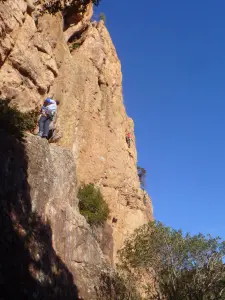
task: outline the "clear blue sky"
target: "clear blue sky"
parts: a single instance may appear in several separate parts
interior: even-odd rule
[[[193,233],[203,232],[221,236],[225,239],[225,16],[225,0],[190,0],[186,1],[174,0],[145,0],[141,1],[127,0],[103,0],[97,12],[104,12],[106,16],[106,23],[115,45],[122,64],[124,99],[128,114],[134,119],[139,161],[139,165],[147,169],[147,189],[153,201],[155,218],[175,228],[181,228],[185,231]]]

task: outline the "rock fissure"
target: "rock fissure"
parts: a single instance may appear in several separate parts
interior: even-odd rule
[[[24,20],[19,20],[16,15],[13,15],[14,19],[17,21],[20,26],[22,26],[23,22],[22,21]]]
[[[33,78],[29,71],[17,62],[12,62],[12,64],[13,68],[19,72],[22,76],[27,78],[35,85],[33,86],[37,85],[37,81]],[[39,86],[38,87],[39,89]]]
[[[2,61],[0,56],[0,68],[4,65],[11,53],[13,49],[13,47],[11,50],[5,51],[4,55],[5,57]]]
[[[34,46],[36,47],[38,51],[44,53],[45,54],[49,54],[47,50],[42,47],[42,46],[35,44]]]
[[[58,73],[56,70],[57,69],[53,69],[55,68],[51,66],[52,65],[46,64],[46,68],[50,71],[51,71],[54,76],[57,77]]]

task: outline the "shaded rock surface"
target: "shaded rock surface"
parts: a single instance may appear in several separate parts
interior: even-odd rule
[[[84,299],[95,299],[99,275],[105,265],[105,261],[114,266],[117,260],[117,250],[121,248],[125,239],[136,228],[153,218],[152,204],[148,195],[141,189],[136,167],[137,161],[133,121],[128,117],[123,103],[121,66],[114,46],[103,21],[90,23],[92,6],[89,7],[82,20],[65,29],[62,15],[44,15],[36,19],[33,15],[28,1],[20,0],[0,1],[0,99],[12,99],[11,103],[26,111],[39,106],[48,94],[60,100],[57,122],[57,128],[63,136],[57,145],[50,145],[45,141],[29,135],[24,143],[17,146],[22,148],[21,153],[24,158],[21,163],[11,162],[10,149],[3,149],[3,155],[15,166],[19,183],[15,177],[10,178],[17,191],[8,191],[3,182],[2,194],[6,200],[2,204],[8,215],[15,214],[14,218],[19,225],[21,215],[25,221],[20,230],[26,236],[26,229],[29,225],[29,215],[36,214],[40,223],[49,228],[48,243],[49,252],[65,266],[64,272],[71,278],[69,292],[73,294],[75,287]],[[76,197],[77,187],[83,183],[93,183],[99,186],[110,208],[110,218],[103,228],[98,228],[93,232],[78,210],[78,201]],[[126,132],[132,132],[133,140],[129,149],[125,141]],[[15,234],[15,239],[19,238],[11,217],[4,224],[9,224]],[[28,207],[25,211],[22,205],[17,210],[17,203],[21,196],[21,204],[27,199]],[[9,196],[13,204],[9,208],[6,204]],[[48,278],[50,286],[54,280]],[[26,243],[22,239],[22,246]],[[29,261],[26,268],[29,270]],[[25,168],[25,173],[21,173]]]
[[[88,292],[86,298],[94,299],[93,294],[98,285],[98,280],[101,270],[104,266],[103,254],[84,217],[79,214],[78,205],[78,200],[76,197],[76,172],[72,152],[53,145],[49,146],[47,141],[32,136],[27,140],[26,147],[28,158],[28,182],[30,186],[30,194],[32,201],[32,210],[50,222],[52,230],[52,235],[53,247],[62,259],[74,276],[74,281],[81,289],[81,294]]]
[[[76,172],[71,151],[52,145],[50,146],[46,140],[42,140],[37,137],[29,136],[22,142],[0,131],[1,144],[0,149],[0,157],[1,169],[0,173],[1,219],[0,233],[1,237],[0,248],[1,261],[0,266],[1,292],[0,293],[1,299],[17,299],[20,295],[22,299],[96,299],[100,275],[105,266],[102,252],[89,226],[83,216],[79,214],[76,195]]]

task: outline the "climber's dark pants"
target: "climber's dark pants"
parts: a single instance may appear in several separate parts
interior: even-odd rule
[[[128,137],[126,137],[126,141],[128,145],[129,149],[131,145],[131,139]]]
[[[51,120],[48,116],[41,116],[39,122],[39,134],[43,137],[48,137],[49,133],[49,127]]]

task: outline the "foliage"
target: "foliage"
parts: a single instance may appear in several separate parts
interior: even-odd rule
[[[126,276],[125,277],[123,273],[117,272],[112,273],[114,274],[102,273],[101,276],[100,281],[101,283],[99,289],[100,291],[99,296],[99,300],[103,300],[101,299],[108,300],[141,300],[141,296],[135,288],[135,284],[134,279],[131,275]]]
[[[120,256],[123,263],[126,268],[136,269],[143,268],[147,271],[154,270],[158,285],[157,295],[151,296],[149,295],[148,299],[164,299],[163,296],[168,300],[220,300],[225,299],[225,267],[224,263],[225,253],[225,242],[218,238],[214,238],[210,235],[206,236],[200,234],[192,236],[189,233],[184,236],[181,230],[174,230],[169,227],[165,227],[162,223],[156,222],[152,222],[138,229],[126,243],[124,248],[120,251]]]
[[[146,181],[146,170],[143,168],[139,166],[137,166],[137,170],[139,179],[140,180],[141,188],[144,189],[145,189],[146,184],[145,179]]]
[[[39,115],[39,110],[37,109],[27,112],[22,112],[15,106],[10,106],[10,101],[6,100],[0,100],[0,129],[2,129],[10,134],[11,134],[18,137],[22,137],[25,130],[26,131],[32,131],[36,128],[38,115]]]
[[[72,46],[73,49],[76,49],[80,47],[80,43],[74,43]]]
[[[48,3],[44,4],[43,8],[43,12],[47,12],[51,14],[55,14],[58,12],[63,11],[67,8],[69,7],[69,8],[74,10],[74,12],[81,13],[85,12],[86,9],[88,4],[91,2],[95,5],[98,6],[101,0],[70,0],[68,6],[66,0],[50,0]]]
[[[73,50],[78,49],[81,45],[81,43],[77,42],[75,42],[71,44],[70,49]]]
[[[79,204],[80,213],[84,216],[91,226],[92,225],[100,225],[106,221],[109,214],[109,209],[107,204],[103,198],[103,197],[99,189],[97,188],[92,184],[88,184],[83,186],[79,188],[78,194]]]
[[[100,20],[104,20],[102,21],[106,22],[106,17],[104,13],[100,13],[100,17],[99,15]]]

